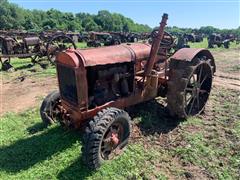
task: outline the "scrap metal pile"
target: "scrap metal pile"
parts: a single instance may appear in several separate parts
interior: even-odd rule
[[[17,57],[18,58],[31,58],[32,62],[36,63],[39,58],[46,57],[53,64],[55,64],[55,58],[57,53],[67,49],[72,48],[76,49],[76,42],[85,42],[88,47],[96,47],[105,46],[118,45],[122,43],[131,43],[141,41],[147,42],[151,44],[154,31],[159,28],[155,28],[151,33],[147,32],[143,33],[123,32],[83,32],[79,33],[75,32],[49,31],[39,32],[41,33],[19,31],[15,30],[9,31],[0,31],[0,61],[2,64],[2,70],[8,70],[14,69],[10,63],[11,58]],[[176,33],[171,35],[165,32],[172,44],[167,44],[172,50],[176,51],[182,48],[189,48],[188,42],[202,42],[205,36],[203,34],[193,33],[185,34],[187,33]],[[229,48],[229,43],[235,40],[238,44],[239,39],[230,34],[224,35],[214,33],[208,36],[208,48],[214,48],[215,46],[219,47],[224,46],[225,48]]]
[[[72,38],[69,34],[61,32],[51,32],[33,33],[18,31],[10,31],[8,32],[4,31],[0,31],[0,60],[2,64],[2,69],[7,70],[12,69],[10,62],[11,58],[17,57],[18,58],[30,58],[34,64],[37,60],[37,59],[46,56],[50,62],[54,63],[56,54],[61,51],[65,49],[72,48],[77,48]]]
[[[212,33],[212,34],[208,36],[208,48],[214,48],[215,46],[219,47],[223,46],[225,48],[229,48],[230,42],[233,42],[235,39],[237,44],[237,38],[233,36],[235,35],[229,34],[225,35],[214,33]]]

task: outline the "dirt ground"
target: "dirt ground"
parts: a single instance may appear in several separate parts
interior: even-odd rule
[[[28,109],[37,105],[41,105],[39,103],[47,94],[55,89],[57,89],[57,82],[56,78],[50,77],[52,78],[41,78],[23,77],[19,77],[14,79],[3,79],[2,82],[3,86],[2,84],[0,95],[1,102],[2,107],[0,109],[0,115],[10,111],[11,112],[20,112]]]
[[[221,86],[225,88],[232,89],[240,91],[240,56],[239,49],[232,49],[228,51],[213,51],[212,53],[216,60],[217,70],[217,71],[214,78],[214,84],[218,86]]]
[[[1,115],[9,111],[12,112],[20,112],[40,104],[39,104],[43,97],[53,90],[58,88],[57,86],[57,82],[56,78],[52,77],[43,78],[39,78],[28,76],[22,76],[11,78],[1,78],[1,86],[0,97],[1,101],[0,114]],[[240,91],[240,72],[239,68],[240,64],[240,60],[239,49],[233,49],[226,51],[214,51],[212,52],[215,58],[217,67],[217,71],[214,78],[214,85],[219,86],[226,88]]]

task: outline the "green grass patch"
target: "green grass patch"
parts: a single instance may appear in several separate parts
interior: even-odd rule
[[[215,115],[206,120],[201,118],[191,118],[186,122],[182,123],[182,128],[186,130],[183,132],[183,136],[186,141],[186,145],[177,147],[173,152],[178,156],[179,156],[184,163],[190,163],[194,165],[205,169],[211,174],[213,178],[222,179],[235,179],[239,177],[240,153],[240,134],[239,111],[240,113],[239,104],[239,92],[233,90],[225,89],[218,90],[214,88],[211,99],[213,105],[212,110]],[[189,125],[193,126],[188,130]]]
[[[43,58],[39,61],[36,63],[32,63],[30,58],[23,59],[13,58],[11,60],[11,65],[14,67],[15,71],[13,72],[0,71],[1,74],[4,79],[15,78],[21,76],[25,76],[44,77],[52,77],[56,76],[56,67],[50,63],[47,59]]]
[[[77,48],[87,48],[87,43],[85,42],[80,42],[76,43]]]
[[[150,178],[155,176],[163,179],[167,178],[158,172],[154,172],[154,166],[150,163],[148,163],[149,160],[154,159],[157,153],[152,150],[145,150],[142,144],[136,144],[130,145],[124,153],[115,160],[106,163],[97,171],[92,172],[85,167],[82,162],[81,152],[80,150],[82,145],[80,133],[74,130],[70,131],[56,125],[47,128],[41,123],[40,116],[37,109],[33,109],[19,114],[9,113],[2,117],[0,123],[1,131],[0,142],[1,140],[0,155],[0,179],[107,179],[128,179]]]
[[[188,42],[189,46],[192,48],[208,48],[208,42],[207,38],[204,38],[202,42],[197,42],[191,43],[193,42]],[[236,44],[236,42],[230,42],[229,49],[224,48],[223,46],[219,47],[215,46],[214,48],[209,48],[209,50],[214,51],[222,51],[222,50],[226,51],[230,49],[240,48],[240,44]]]

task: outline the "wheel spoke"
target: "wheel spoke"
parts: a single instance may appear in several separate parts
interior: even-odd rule
[[[189,115],[192,111],[193,106],[195,102],[196,97],[194,97],[192,101],[191,107],[190,108],[188,112]]]
[[[197,105],[199,111],[200,108],[199,95],[198,93],[196,100],[197,98]]]
[[[204,82],[207,78],[209,76],[206,75],[203,79],[200,84],[200,88]]]
[[[198,82],[200,85],[202,74],[203,65],[200,66],[200,71],[199,75],[198,79],[199,77]]]
[[[189,102],[192,100],[193,96],[191,93],[191,95],[187,100],[187,96],[185,96],[185,107],[187,107]]]
[[[200,89],[199,93],[205,94],[204,93],[210,94],[209,93],[207,90],[202,90]]]
[[[194,73],[192,76],[193,76],[193,80],[194,86],[196,85],[196,81]]]

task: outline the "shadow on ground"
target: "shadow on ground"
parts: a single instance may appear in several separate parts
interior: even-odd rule
[[[141,131],[143,135],[147,136],[148,135],[152,135],[156,133],[159,134],[166,134],[174,129],[178,126],[180,122],[184,120],[185,119],[178,119],[180,118],[170,116],[169,112],[166,106],[156,100],[151,100],[153,101],[146,102],[135,106],[130,109],[130,116],[136,120],[135,124],[138,126]]]
[[[42,123],[37,123],[32,126],[27,128],[27,130],[31,136],[30,138],[22,139],[9,146],[3,147],[0,148],[0,169],[6,171],[14,173],[24,170],[26,170],[36,164],[45,160],[49,158],[56,153],[61,152],[70,147],[78,140],[81,139],[80,134],[75,131],[67,131],[63,128],[59,126],[46,130],[40,134],[37,132],[43,131],[45,127]],[[156,133],[167,133],[177,127],[180,121],[170,117],[165,107],[156,101],[151,101],[146,103],[140,104],[131,109],[130,117],[137,119],[136,124],[142,132],[144,136],[149,135]],[[88,169],[83,165],[81,155],[74,162],[62,171],[58,173],[57,179],[83,179],[86,177],[90,176],[93,172]]]
[[[75,132],[64,131],[62,127],[55,127],[57,128],[52,128],[43,133],[38,135],[34,135],[28,138],[20,140],[11,145],[4,147],[0,147],[0,169],[7,171],[13,172],[17,172],[22,170],[26,170],[37,163],[41,162],[52,156],[55,153],[63,151],[69,147],[74,143],[80,138],[79,134]],[[38,128],[38,132],[42,127],[38,125],[39,129]],[[33,130],[37,132],[37,129]]]
[[[31,71],[34,70],[30,68],[32,68],[36,65],[39,65],[42,69],[46,69],[50,66],[50,62],[49,64],[48,60],[44,59],[41,59],[33,63],[24,64],[21,66],[15,68],[16,72],[18,70],[23,70],[27,69],[27,70]]]

